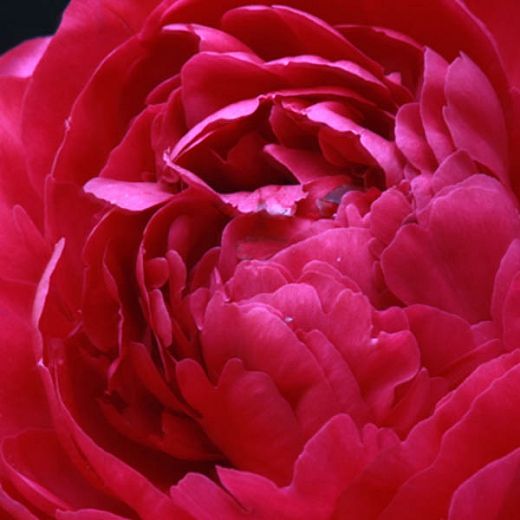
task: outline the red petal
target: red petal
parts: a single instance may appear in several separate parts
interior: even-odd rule
[[[391,244],[382,255],[382,267],[388,287],[406,304],[423,303],[460,315],[471,323],[489,318],[492,288],[499,262],[513,239],[520,233],[520,223],[517,212],[508,195],[498,183],[489,177],[474,176],[457,185],[449,192],[432,200],[425,226],[412,224],[402,227]],[[482,255],[483,243],[487,254]]]
[[[24,141],[29,144],[26,149],[32,177],[38,189],[42,189],[44,179],[50,170],[54,156],[65,130],[64,122],[68,116],[73,102],[100,62],[108,53],[138,29],[145,16],[157,2],[157,0],[133,0],[124,4],[116,0],[111,0],[100,5],[96,0],[73,0],[67,9],[57,34],[53,38],[35,73],[26,101],[24,117]]]
[[[497,43],[510,82],[512,86],[520,86],[520,69],[517,52],[517,39],[518,35],[514,28],[520,23],[520,4],[515,0],[503,0],[495,5],[490,4],[487,0],[465,0],[465,4],[485,23],[487,27],[492,33]]]
[[[435,168],[436,164],[436,160],[428,143],[426,140],[425,133],[421,119],[418,103],[409,103],[401,107],[398,112],[396,118],[395,136],[397,146],[409,161],[413,165],[421,171],[432,172]]]
[[[279,393],[271,378],[263,372],[247,371],[239,360],[235,359],[228,362],[223,369],[216,387],[212,386],[200,366],[192,360],[181,361],[177,367],[179,386],[189,404],[201,415],[199,420],[208,436],[230,460],[235,467],[260,473],[280,483],[289,481],[292,471],[292,465],[303,445],[303,441],[299,425],[289,405]]]
[[[518,418],[520,407],[520,367],[516,366],[500,378],[496,379],[490,387],[478,395],[463,417],[443,436],[437,456],[431,465],[415,475],[402,486],[396,496],[381,516],[381,520],[395,519],[410,520],[419,518],[435,520],[447,516],[451,495],[463,481],[490,462],[505,455],[517,447],[520,441],[520,422]]]
[[[516,449],[504,457],[492,462],[466,480],[454,493],[449,510],[448,520],[465,520],[469,518],[473,520],[508,520],[516,517],[520,508],[520,491],[518,481],[518,474],[520,463],[520,449]]]
[[[508,171],[508,135],[502,106],[496,92],[488,79],[472,60],[466,56],[462,56],[454,61],[449,67],[447,72],[445,89],[447,105],[444,112],[447,123],[454,142],[457,148],[465,151],[475,160],[488,168],[505,184],[509,184]]]
[[[29,430],[3,442],[3,457],[14,484],[25,497],[34,505],[48,514],[53,514],[57,508],[67,510],[90,506],[96,508],[122,510],[116,502],[94,488],[89,484],[72,464],[61,446],[60,442],[55,433],[49,430]]]
[[[440,56],[430,49],[426,49],[424,56],[424,71],[423,84],[420,97],[420,112],[426,138],[438,162],[442,161],[455,150],[450,134],[443,115],[443,109],[446,104],[445,91],[445,82],[448,69],[448,63]]]

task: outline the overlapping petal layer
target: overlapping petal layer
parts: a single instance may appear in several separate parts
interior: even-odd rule
[[[16,518],[303,519],[510,518],[519,511],[515,491],[520,439],[516,424],[520,361],[520,223],[517,193],[517,79],[510,31],[503,32],[503,13],[517,14],[507,2],[492,14],[482,2],[347,1],[260,3],[195,0],[77,2],[72,2],[55,37],[26,43],[0,59],[1,194],[1,312],[4,364],[2,369],[0,509]]]

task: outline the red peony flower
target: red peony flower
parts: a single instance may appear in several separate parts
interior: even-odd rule
[[[283,6],[230,0],[72,0],[56,35],[26,42],[0,58],[1,269],[0,508],[7,519],[119,519],[505,520],[520,517],[520,219],[519,214],[520,72],[517,50],[520,9],[515,2],[378,0],[287,1]]]

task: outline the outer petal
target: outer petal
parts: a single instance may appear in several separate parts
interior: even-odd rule
[[[45,176],[49,173],[53,158],[65,130],[65,122],[75,98],[103,57],[137,30],[145,15],[157,4],[158,0],[134,0],[127,2],[112,0],[105,2],[98,0],[76,0],[71,2],[64,15],[62,23],[37,69],[26,101],[24,117],[24,139],[27,144],[28,160],[33,180],[40,190]]]
[[[504,113],[498,96],[489,80],[473,62],[464,55],[450,65],[447,72],[445,90],[447,105],[444,112],[447,123],[454,142],[457,148],[466,152],[475,160],[491,170],[504,184],[508,185],[508,137]]]
[[[466,5],[482,20],[493,35],[498,44],[498,47],[510,82],[512,86],[520,86],[520,65],[517,52],[518,46],[518,34],[515,29],[520,23],[520,4],[514,0],[503,0],[495,5],[485,0],[464,0]]]
[[[104,509],[111,509],[118,504],[91,486],[71,463],[58,440],[56,433],[50,430],[29,430],[12,438],[6,439],[3,444],[2,454],[12,481],[22,495],[38,508],[48,514],[53,514],[57,508],[66,510],[89,506]]]
[[[402,227],[393,242],[382,255],[382,267],[388,286],[405,304],[422,303],[435,306],[461,316],[471,322],[488,319],[490,315],[490,307],[494,278],[501,259],[510,243],[520,232],[520,222],[517,211],[508,195],[496,181],[484,176],[473,176],[446,193],[433,199],[424,225],[413,224]]]
[[[149,182],[138,182],[122,181],[113,179],[97,177],[92,179],[84,186],[84,190],[102,200],[112,203],[120,208],[132,211],[142,211],[164,203],[172,197],[172,193],[161,190],[158,184]]]
[[[496,382],[501,381],[513,370],[517,372],[520,359],[520,350],[503,356],[482,365],[455,390],[439,403],[433,415],[416,426],[401,445],[382,453],[349,487],[338,502],[335,519],[353,518],[367,520],[380,520],[382,512],[403,486],[406,481],[435,462],[439,454],[440,447],[447,432],[454,432],[467,415],[472,415],[472,421],[479,421],[479,413],[473,404],[481,396],[486,395],[487,411],[500,416],[497,406],[509,406],[500,396],[502,390],[495,390]],[[446,491],[444,477],[435,476],[421,492],[425,501],[410,498],[414,493],[414,488],[419,494],[419,487],[408,486],[405,500],[399,502],[401,506],[392,510],[394,516],[387,517],[394,519],[408,518],[408,510],[411,518],[423,518],[418,512],[424,508],[427,503],[437,508],[436,499],[432,498],[442,487]],[[451,444],[452,454],[457,453],[458,460],[468,464],[477,464],[476,455],[480,447],[483,451],[501,449],[503,437],[499,436],[487,442],[482,442],[481,434],[489,430],[485,422],[491,419],[485,418],[482,428],[471,429],[476,436],[476,442],[471,445],[475,450],[471,454],[467,451],[468,443],[459,439]],[[443,516],[436,511],[431,514],[436,520]],[[441,465],[445,470],[444,463],[451,463],[443,456]],[[447,502],[440,504],[441,508],[447,507]],[[504,425],[502,417],[500,427]],[[429,519],[428,513],[423,516]],[[449,500],[450,492],[446,496]]]
[[[0,76],[11,76],[23,78],[30,77],[46,50],[52,38],[44,38],[36,38],[26,41],[4,54],[0,58]]]
[[[219,475],[223,484],[242,505],[256,513],[261,518],[279,518],[285,520],[296,520],[307,517],[319,520],[329,519],[339,495],[382,447],[395,443],[395,438],[391,435],[386,436],[385,432],[367,428],[361,434],[347,415],[338,415],[327,423],[306,445],[295,465],[292,483],[284,488],[278,488],[265,478],[259,476],[226,469],[219,470]]]
[[[36,516],[27,508],[21,503],[16,500],[12,497],[0,486],[0,508],[3,513],[10,515],[8,518],[12,518],[16,520],[38,520]]]
[[[399,31],[436,50],[450,60],[454,59],[461,50],[480,63],[499,88],[505,90],[505,76],[497,59],[497,53],[492,41],[483,30],[478,19],[458,1],[444,0],[427,3],[420,3],[415,0],[400,0],[390,3],[384,0],[329,0],[317,3],[313,0],[287,0],[286,4],[305,12],[313,14],[332,24],[340,24],[351,23],[364,25],[385,27]],[[182,0],[175,3],[165,16],[166,20],[195,22],[217,25],[224,12],[233,8],[248,4],[248,0],[231,0],[224,4],[216,3],[208,5],[206,0]],[[270,2],[258,0],[257,4],[265,5]]]
[[[518,476],[520,461],[520,449],[516,449],[506,456],[491,463],[486,466],[463,483],[454,494],[449,511],[448,520],[464,520],[470,518],[474,520],[507,520],[516,517],[520,508],[520,498]]]
[[[446,516],[451,495],[463,481],[490,462],[505,455],[518,446],[520,441],[520,430],[518,418],[519,403],[520,367],[516,366],[479,395],[465,415],[446,433],[442,439],[438,455],[432,465],[420,472],[407,481],[381,516],[381,520],[400,519],[404,520],[421,518],[434,520]]]

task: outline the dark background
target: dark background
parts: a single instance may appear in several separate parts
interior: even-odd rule
[[[70,0],[0,0],[0,54],[31,37],[49,35],[55,32],[61,18],[62,13],[69,1]]]

